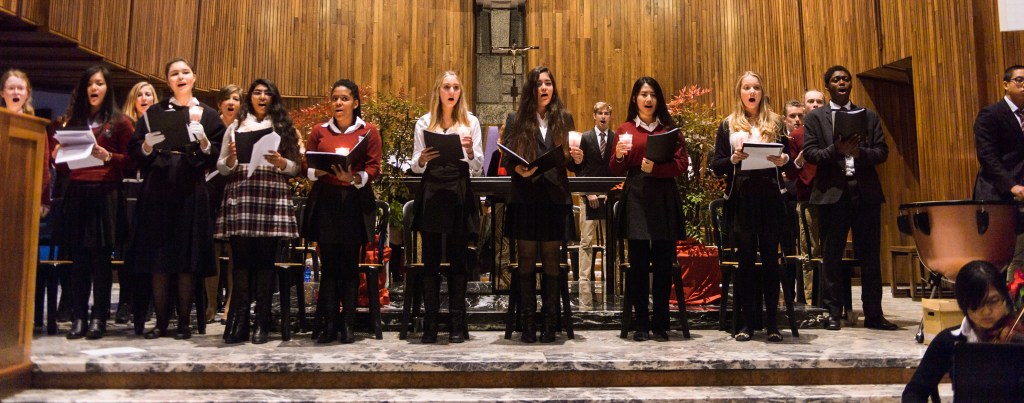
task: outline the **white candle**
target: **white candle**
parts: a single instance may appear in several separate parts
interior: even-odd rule
[[[628,133],[623,133],[618,135],[618,141],[626,145],[627,145],[627,151],[631,150],[632,146],[632,143],[633,135]]]
[[[580,147],[582,135],[580,132],[574,131],[570,131],[568,134],[568,140],[570,147],[576,147],[576,148]]]
[[[338,154],[347,156],[349,154],[350,150],[348,147],[340,147],[336,149],[336,153]]]

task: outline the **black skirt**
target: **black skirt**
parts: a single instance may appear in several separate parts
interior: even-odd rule
[[[733,233],[763,233],[770,230],[778,232],[782,230],[782,226],[786,219],[785,202],[776,179],[776,169],[765,170],[749,171],[738,174],[733,179],[732,191],[725,205],[725,215],[728,223]]]
[[[99,182],[71,181],[64,196],[61,211],[62,222],[58,237],[61,245],[68,247],[115,247],[124,243],[127,233],[127,218],[121,182]]]
[[[417,231],[447,234],[475,234],[479,233],[480,219],[479,202],[472,191],[468,169],[468,164],[462,161],[435,166],[429,166],[423,176],[422,185],[416,195],[414,212],[413,229]]]
[[[340,244],[365,243],[369,241],[369,236],[364,216],[366,205],[366,193],[369,192],[370,210],[375,208],[370,188],[357,189],[351,186],[338,186],[316,181],[312,188],[304,214],[301,236],[310,241],[314,241],[325,244]],[[374,223],[370,223],[370,234]]]
[[[504,234],[506,238],[534,241],[565,241],[569,239],[568,233],[575,228],[570,226],[573,220],[566,219],[572,212],[571,205],[564,204],[542,203],[532,204],[512,203],[507,206],[504,219]]]
[[[617,233],[621,238],[631,240],[662,240],[677,241],[685,238],[685,223],[682,216],[682,204],[674,178],[658,178],[644,174],[637,170],[631,170],[625,182],[622,199],[622,207],[615,218]]]

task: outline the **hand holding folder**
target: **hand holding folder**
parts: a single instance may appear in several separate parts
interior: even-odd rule
[[[307,165],[312,168],[324,171],[330,174],[334,172],[333,166],[340,166],[343,171],[347,171],[356,162],[365,157],[366,153],[366,141],[362,140],[350,150],[346,150],[340,149],[333,152],[307,151],[305,155],[307,160]]]
[[[461,135],[455,134],[448,134],[436,133],[424,130],[423,135],[425,146],[439,153],[434,159],[441,163],[462,160],[464,156],[461,139]]]
[[[524,158],[514,152],[503,144],[497,145],[505,156],[513,158],[519,165],[525,165],[528,169],[536,168],[536,172],[542,173],[557,167],[564,167],[565,163],[565,158],[561,148],[557,147],[550,149],[544,154],[536,158],[532,161],[528,161]]]
[[[647,141],[645,158],[655,163],[666,163],[671,161],[679,147],[679,129],[675,128],[667,132],[654,135],[648,135]]]

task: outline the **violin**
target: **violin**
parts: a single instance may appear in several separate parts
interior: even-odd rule
[[[1024,317],[1024,308],[1020,312],[1015,315],[1011,314],[1006,316],[994,330],[996,335],[993,342],[997,343],[1016,344],[1020,343],[1024,345],[1024,323],[1022,323],[1022,317]]]

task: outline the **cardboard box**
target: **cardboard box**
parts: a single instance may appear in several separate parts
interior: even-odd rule
[[[964,317],[955,299],[922,299],[923,329],[924,339],[924,343],[928,344],[938,333],[947,328],[960,325]]]

